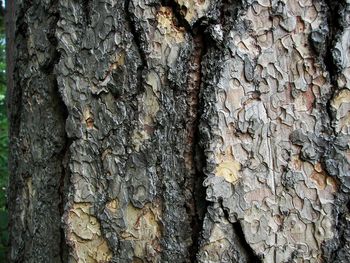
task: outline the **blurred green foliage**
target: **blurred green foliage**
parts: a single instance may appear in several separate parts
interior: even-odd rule
[[[8,245],[8,233],[7,229],[8,225],[8,215],[6,205],[6,191],[8,183],[8,168],[7,164],[8,158],[8,125],[7,118],[5,97],[6,91],[6,56],[5,51],[6,49],[4,23],[4,9],[1,0],[0,3],[0,262],[6,262],[6,257]]]

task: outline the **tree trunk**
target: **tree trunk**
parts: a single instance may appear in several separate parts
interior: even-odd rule
[[[349,224],[350,158],[350,2],[346,0],[334,2],[327,0],[124,0],[64,0],[8,1],[8,67],[10,135],[10,262],[284,262],[350,262],[350,228]]]

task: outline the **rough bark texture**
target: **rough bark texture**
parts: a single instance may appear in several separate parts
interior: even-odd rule
[[[127,0],[123,1],[109,0],[33,0],[29,1],[8,1],[9,72],[10,164],[11,179],[9,196],[11,245],[10,262],[305,262],[346,262],[350,260],[349,190],[350,156],[349,144],[350,120],[350,2],[343,0],[335,3],[325,0]]]

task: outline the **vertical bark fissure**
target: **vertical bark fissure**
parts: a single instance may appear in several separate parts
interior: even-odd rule
[[[60,197],[59,208],[58,206],[61,221],[63,217],[65,212],[65,205],[67,202],[67,188],[69,180],[69,172],[68,163],[70,152],[69,153],[70,147],[73,141],[72,139],[68,138],[67,134],[65,134],[65,144],[62,150],[59,154],[61,161],[61,175],[60,179],[58,192]],[[67,262],[68,256],[68,248],[65,237],[64,227],[60,221],[61,228],[60,226],[60,254],[61,262]],[[60,98],[60,106],[59,108],[65,121],[68,117],[68,111],[67,107],[64,102],[58,89],[58,84],[57,86],[57,97]],[[55,64],[56,65],[59,60],[57,60]]]
[[[327,71],[329,72],[330,78],[331,83],[336,87],[336,75],[337,67],[333,60],[332,49],[337,35],[342,31],[341,24],[340,24],[338,19],[339,3],[336,3],[336,4],[329,0],[325,0],[325,2],[328,8],[327,17],[327,22],[329,30],[326,45],[326,51],[324,57],[324,64]]]
[[[232,224],[232,226],[235,232],[236,233],[241,245],[242,245],[246,252],[248,257],[247,262],[248,263],[258,263],[262,262],[261,260],[255,253],[251,246],[247,243],[242,227],[241,223],[238,220],[237,222]],[[225,211],[224,209],[224,213],[228,213]]]
[[[331,101],[335,94],[337,89],[337,73],[338,69],[333,57],[332,50],[335,44],[338,35],[343,29],[338,16],[341,3],[334,3],[329,0],[325,0],[325,3],[328,9],[327,12],[327,22],[329,30],[326,43],[325,53],[323,58],[323,62],[326,70],[329,74],[329,80],[333,88],[331,90],[331,95],[330,93],[326,105],[326,111],[328,115],[329,119],[329,124],[331,131],[334,136],[336,133],[335,128],[333,124],[334,118],[333,114],[331,110],[331,104],[330,106]]]
[[[237,216],[239,222],[232,219],[232,211],[227,208],[231,205],[219,200],[215,200],[211,204],[217,208],[216,212],[210,215],[206,198],[210,199],[209,194],[206,197],[206,188],[202,185],[207,175],[212,176],[218,176],[216,162],[222,161],[208,154],[211,149],[206,147],[216,140],[216,115],[220,109],[216,108],[215,96],[218,91],[217,78],[221,77],[221,71],[223,63],[223,59],[234,59],[236,58],[226,56],[229,51],[224,40],[216,38],[210,30],[218,30],[219,37],[222,29],[227,36],[237,18],[236,14],[241,8],[243,11],[242,3],[245,0],[220,0],[221,7],[220,11],[221,15],[218,20],[210,20],[209,15],[199,18],[193,25],[188,22],[183,14],[186,10],[184,6],[180,6],[176,0],[163,0],[158,2],[172,9],[176,21],[175,26],[184,27],[187,32],[185,41],[190,42],[189,61],[185,63],[189,70],[184,79],[185,86],[182,82],[173,89],[168,87],[168,83],[165,76],[165,86],[167,90],[161,94],[172,98],[173,92],[179,92],[184,100],[186,108],[175,107],[174,114],[168,112],[166,107],[162,108],[165,112],[163,117],[170,117],[170,125],[165,122],[164,127],[168,128],[179,112],[181,112],[181,116],[180,120],[176,119],[175,126],[185,121],[186,136],[180,138],[187,138],[179,144],[186,144],[181,150],[181,155],[177,155],[174,159],[171,151],[171,157],[162,159],[165,154],[164,149],[172,148],[174,141],[170,140],[170,143],[166,143],[166,147],[160,147],[160,151],[155,154],[160,161],[164,160],[165,165],[169,161],[180,160],[182,169],[183,162],[183,158],[186,165],[186,173],[181,169],[175,174],[179,177],[171,178],[176,184],[180,177],[179,189],[171,197],[174,201],[169,205],[169,210],[177,209],[182,212],[185,206],[186,227],[184,232],[191,231],[188,235],[183,235],[177,240],[173,239],[175,245],[176,241],[179,245],[187,244],[177,250],[185,257],[190,256],[186,261],[196,262],[198,251],[202,250],[198,241],[203,241],[206,237],[201,238],[201,232],[211,228],[207,226],[203,227],[203,214],[208,212],[208,220],[212,220],[214,224],[219,221],[228,228],[221,228],[225,230],[229,229],[228,239],[232,238],[233,242],[230,245],[234,243],[242,249],[232,252],[242,257],[244,262],[262,262],[258,255],[263,255],[259,252],[255,253],[253,249],[257,250],[254,242],[250,247],[250,239],[249,228],[243,220],[241,216]],[[54,204],[49,206],[54,206],[55,212],[59,211],[59,215],[55,214],[53,221],[55,223],[59,221],[59,217],[63,214],[67,200],[67,189],[68,183],[75,184],[69,181],[70,171],[67,166],[70,158],[70,150],[71,142],[67,135],[68,127],[63,124],[63,121],[67,119],[68,111],[65,101],[69,105],[66,96],[64,100],[61,96],[57,81],[57,76],[62,72],[55,72],[56,65],[60,60],[60,54],[57,42],[60,39],[51,33],[57,29],[57,21],[60,16],[55,10],[58,0],[51,0],[49,16],[54,16],[52,23],[44,23],[44,28],[49,30],[47,37],[51,43],[45,47],[49,49],[49,58],[44,65],[41,64],[37,72],[41,72],[45,79],[49,78],[48,84],[50,85],[50,95],[49,99],[55,104],[54,108],[49,110],[55,115],[54,123],[60,126],[67,129],[60,139],[59,148],[54,153],[46,156],[54,157],[56,166],[60,170],[55,170],[55,176],[50,178],[59,179],[54,182],[54,192],[55,196],[50,199],[39,199],[39,202],[54,200]],[[324,164],[325,170],[328,169],[326,162],[331,161],[335,165],[344,166],[342,157],[339,157],[336,149],[340,141],[338,139],[341,135],[337,130],[337,126],[332,123],[337,121],[334,110],[332,101],[337,95],[341,88],[337,86],[338,70],[341,70],[333,53],[333,46],[336,41],[337,34],[341,34],[342,29],[335,29],[341,27],[341,22],[335,18],[338,14],[338,10],[345,0],[340,4],[335,4],[328,0],[321,1],[328,4],[329,18],[328,25],[330,31],[323,34],[328,45],[323,45],[323,50],[320,57],[324,64],[324,68],[329,74],[329,78],[333,88],[327,94],[323,95],[317,106],[313,105],[319,108],[324,107],[321,111],[323,118],[322,123],[321,138],[317,137],[322,144],[320,152],[321,157],[317,160]],[[25,100],[33,101],[25,97],[26,85],[21,86],[21,73],[27,72],[16,68],[15,73],[16,89],[12,89],[11,102],[16,105],[11,105],[11,131],[13,143],[12,149],[15,154],[11,165],[11,169],[14,176],[13,182],[16,182],[16,186],[11,186],[13,192],[10,201],[14,204],[10,205],[16,209],[11,215],[14,221],[21,207],[13,201],[22,189],[26,189],[25,179],[22,173],[16,171],[16,165],[21,163],[21,159],[22,155],[16,153],[27,146],[21,141],[17,139],[23,131],[28,136],[28,131],[22,128],[26,125],[25,119],[22,119],[26,109]],[[151,68],[152,63],[149,59],[147,44],[148,39],[143,37],[143,28],[137,23],[136,19],[137,13],[133,11],[133,2],[130,3],[131,0],[124,0],[121,4],[121,13],[125,13],[127,32],[126,37],[132,41],[136,56],[139,55],[141,63],[137,57],[138,64],[133,72],[133,76],[138,76],[133,79],[132,90],[138,88],[141,90],[145,82],[148,67]],[[336,210],[334,214],[336,218],[334,244],[328,245],[329,255],[326,260],[343,258],[340,256],[334,254],[341,254],[343,250],[347,248],[348,232],[348,227],[349,223],[346,217],[349,212],[349,198],[345,191],[341,190],[339,194],[336,198],[335,204]],[[29,218],[23,226],[19,226],[18,230],[16,229],[10,234],[19,236],[13,238],[13,244],[20,244],[19,248],[14,253],[17,261],[25,261],[28,252],[21,252],[22,248],[31,252],[31,248],[27,248],[27,244],[32,236],[21,238],[28,230],[31,223]],[[25,16],[26,8],[31,6],[33,1],[28,1],[24,4],[20,5],[20,15],[19,16],[21,24],[16,36],[21,35],[17,43],[22,51],[26,49],[29,42],[19,43],[23,39],[29,39],[32,33],[28,31],[36,27],[29,23],[29,30],[27,28]],[[84,15],[81,20],[85,23],[82,27],[91,28],[92,11],[96,12],[97,8],[92,7],[92,0],[81,0],[77,3],[80,14]],[[52,241],[48,241],[48,246],[60,244],[60,250],[54,249],[60,253],[60,262],[67,262],[67,250],[66,241],[62,227],[59,234],[56,228],[54,233],[58,233],[56,240]],[[170,220],[166,219],[164,225],[170,225],[170,228],[178,230],[182,227],[182,223],[177,219],[177,210],[173,213],[169,213]],[[96,205],[98,212],[107,206],[106,199],[103,192],[95,192],[97,201]],[[15,58],[16,63],[29,61],[36,58],[24,56]],[[46,167],[46,163],[39,160],[39,164],[35,163],[32,166],[41,170]],[[160,133],[168,135],[168,130],[159,128],[154,138],[156,139]],[[99,218],[102,229],[102,235],[105,239],[108,233],[103,226],[103,220]],[[102,170],[97,171],[104,175],[105,172],[103,163],[97,162],[96,167],[102,166]],[[46,141],[45,133],[38,132],[35,128],[34,135],[42,135]],[[208,120],[210,120],[206,125],[207,130],[204,130],[199,126]],[[19,199],[23,203],[28,200],[28,207],[30,203],[29,199],[34,199],[32,197]],[[185,202],[177,202],[176,198],[185,196]],[[103,181],[107,179],[103,176],[96,177],[97,181]],[[333,176],[337,178],[341,181],[341,176],[337,174],[329,172]],[[165,191],[159,195],[166,196],[168,188],[164,187]],[[172,176],[172,173],[165,169],[164,170],[167,176]],[[161,100],[163,106],[167,104],[168,100]],[[178,86],[184,86],[187,88],[176,90]],[[174,233],[170,233],[167,238],[172,239]],[[29,261],[36,256],[32,253],[30,256]],[[179,68],[170,66],[170,71]],[[48,176],[43,175],[44,180],[50,179]],[[152,137],[152,140],[146,142],[150,144],[154,142]],[[204,27],[203,24],[213,23],[214,23]],[[223,124],[219,129],[226,129]],[[177,220],[175,227],[171,224]],[[173,248],[169,247],[168,251],[172,252]],[[35,91],[35,87],[27,86]],[[61,161],[61,169],[57,166]],[[158,143],[162,143],[162,138],[160,138]],[[272,167],[278,166],[272,162]],[[123,214],[123,220],[128,220]],[[24,211],[25,216],[30,213]],[[15,5],[13,0],[9,3]],[[169,82],[174,81],[169,77]],[[238,190],[239,185],[234,185]],[[64,11],[60,14],[64,17]],[[185,46],[186,52],[189,46]],[[27,177],[32,176],[29,172]],[[43,180],[40,184],[45,185]],[[155,64],[155,69],[159,64]],[[120,75],[125,75],[123,71]],[[137,87],[133,86],[137,82]],[[46,107],[41,106],[41,110]],[[171,170],[176,166],[171,166]],[[187,225],[192,225],[188,229]],[[191,240],[188,236],[192,237],[192,244]],[[39,258],[37,262],[42,262]],[[181,111],[176,112],[177,108]],[[129,183],[134,184],[133,180]],[[208,136],[203,134],[207,132]],[[122,137],[126,135],[121,133]],[[36,175],[33,173],[33,179]],[[184,180],[182,176],[185,173]],[[102,187],[101,190],[107,190]],[[37,227],[38,223],[33,225]],[[113,245],[114,248],[119,245]],[[126,248],[131,250],[135,248],[133,248]],[[59,203],[55,202],[59,199]],[[25,149],[22,151],[29,151]],[[182,149],[184,149],[184,156]],[[175,206],[180,203],[178,207]],[[207,116],[201,117],[206,114]]]
[[[58,1],[54,0],[51,5],[49,9],[53,11],[51,15],[53,18],[49,26],[47,33],[47,37],[50,42],[53,51],[52,54],[51,59],[48,63],[41,66],[40,70],[48,76],[52,76],[53,80],[53,98],[58,100],[56,109],[57,113],[61,115],[61,119],[64,123],[62,124],[65,130],[65,122],[68,117],[68,110],[63,100],[59,90],[57,79],[57,75],[55,71],[55,66],[59,63],[61,54],[58,49],[58,40],[56,34],[57,24],[60,18],[60,15],[57,7],[58,5]],[[68,173],[67,160],[69,154],[69,150],[72,140],[68,138],[67,134],[65,132],[64,145],[59,153],[57,153],[57,157],[61,163],[61,174],[59,180],[58,190],[59,199],[58,210],[61,218],[63,217],[66,200],[66,186],[68,178],[67,177]],[[66,262],[68,254],[68,248],[65,239],[64,230],[62,225],[60,231],[60,236],[59,240],[60,246],[60,256],[61,262]],[[56,222],[60,225],[61,225],[61,222]]]
[[[335,217],[335,233],[333,239],[323,243],[322,247],[323,259],[335,262],[345,262],[350,258],[348,241],[350,234],[349,227],[350,225],[347,219],[350,210],[349,203],[350,198],[348,192],[348,185],[344,184],[345,180],[346,174],[342,174],[345,166],[345,173],[346,171],[347,160],[336,150],[340,146],[346,149],[346,145],[340,145],[344,135],[336,130],[337,114],[331,103],[333,99],[336,99],[338,92],[342,89],[338,85],[337,79],[341,73],[342,67],[339,63],[337,55],[335,52],[337,41],[341,41],[341,34],[345,31],[344,21],[346,13],[346,9],[348,4],[344,1],[334,2],[330,0],[325,0],[327,11],[327,21],[329,30],[324,60],[325,69],[329,74],[329,80],[332,86],[331,91],[327,99],[326,110],[329,120],[329,125],[331,130],[330,139],[330,145],[324,150],[323,163],[328,174],[337,178],[340,185],[335,197],[333,212]],[[335,173],[330,164],[337,166],[337,173]]]
[[[57,75],[55,69],[60,60],[61,54],[58,49],[58,40],[56,36],[57,24],[60,18],[60,15],[58,5],[58,0],[54,0],[51,5],[50,9],[53,10],[52,16],[54,18],[51,22],[47,33],[47,37],[50,42],[52,46],[53,52],[52,57],[48,64],[41,67],[41,70],[48,75],[50,75],[53,77],[54,95],[53,97],[58,99],[57,105],[57,113],[61,115],[61,120],[64,122],[63,125],[65,131],[65,123],[68,117],[68,109],[64,102],[60,92],[57,80]],[[60,216],[60,220],[63,217],[66,200],[66,190],[69,171],[68,167],[68,160],[70,145],[72,144],[72,140],[68,138],[66,131],[63,144],[64,144],[61,150],[57,155],[61,163],[61,174],[59,180],[58,192],[59,200],[58,209]],[[61,262],[66,262],[68,258],[68,247],[66,243],[65,238],[64,229],[60,221],[58,224],[61,225],[60,230],[60,237],[59,241],[60,245],[60,256]]]
[[[128,26],[133,37],[134,42],[137,48],[138,53],[141,60],[141,64],[137,69],[137,76],[138,82],[137,86],[139,91],[143,90],[142,89],[143,77],[143,73],[144,71],[147,67],[147,60],[145,52],[143,46],[141,37],[142,35],[140,31],[136,26],[136,24],[133,18],[133,14],[130,10],[130,6],[131,0],[125,0],[124,5],[125,17],[127,21],[128,25]]]
[[[262,262],[261,260],[256,254],[252,248],[247,242],[242,228],[242,225],[239,220],[233,223],[231,222],[229,214],[227,210],[223,204],[223,200],[221,199],[220,198],[219,203],[224,215],[224,218],[231,224],[235,234],[236,235],[239,242],[239,245],[244,249],[247,259],[246,257],[246,262],[249,263],[258,263]]]
[[[199,238],[203,221],[203,217],[201,214],[201,210],[206,210],[207,204],[205,200],[205,190],[203,186],[204,176],[202,165],[204,155],[199,145],[199,122],[200,108],[199,95],[202,82],[202,69],[201,65],[203,56],[205,52],[205,45],[202,33],[197,30],[193,35],[193,51],[190,63],[190,72],[188,77],[187,88],[188,118],[186,127],[188,139],[185,152],[185,159],[187,163],[190,175],[186,182],[191,193],[191,200],[189,200],[189,209],[188,213],[191,217],[192,237],[192,245],[190,248],[191,262],[196,262],[196,255],[199,249]]]
[[[72,144],[72,140],[68,138],[66,133],[65,140],[65,144],[62,150],[59,154],[61,159],[61,165],[62,169],[59,186],[58,193],[59,191],[60,200],[58,209],[59,209],[60,217],[62,220],[65,210],[65,205],[67,201],[66,195],[67,191],[67,185],[69,178],[69,172],[68,165],[69,153],[70,145]],[[60,230],[60,254],[61,262],[66,262],[68,255],[68,247],[66,243],[65,238],[64,229],[62,223],[60,222],[61,227]],[[61,99],[60,108],[65,121],[68,117],[68,110],[66,106]],[[60,99],[61,97],[59,90],[57,88],[57,95]]]
[[[91,23],[91,0],[82,0],[82,7],[84,14],[84,18],[86,22],[87,25],[90,25]]]
[[[191,235],[192,239],[192,244],[189,248],[190,262],[197,262],[197,254],[199,250],[199,244],[204,216],[208,204],[205,198],[205,189],[203,185],[205,177],[203,170],[204,156],[204,151],[200,145],[200,137],[199,122],[201,113],[200,90],[202,83],[202,61],[207,49],[206,43],[204,40],[204,32],[205,28],[201,26],[201,20],[197,21],[192,27],[185,18],[181,8],[174,0],[163,0],[161,5],[170,7],[175,17],[177,25],[184,28],[192,37],[192,51],[189,62],[189,71],[186,84],[186,95],[187,109],[186,126],[187,138],[184,155],[187,172],[185,179],[185,187],[188,192],[186,203],[186,210],[191,222],[190,223],[192,231]]]

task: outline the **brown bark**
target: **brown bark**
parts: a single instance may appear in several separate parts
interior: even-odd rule
[[[10,262],[330,262],[344,262],[349,260],[349,207],[349,81],[349,3],[345,0],[335,3],[324,0],[259,0],[223,1],[172,0],[78,1],[8,1],[8,15],[9,59],[9,89],[11,182],[9,196],[11,245]]]

